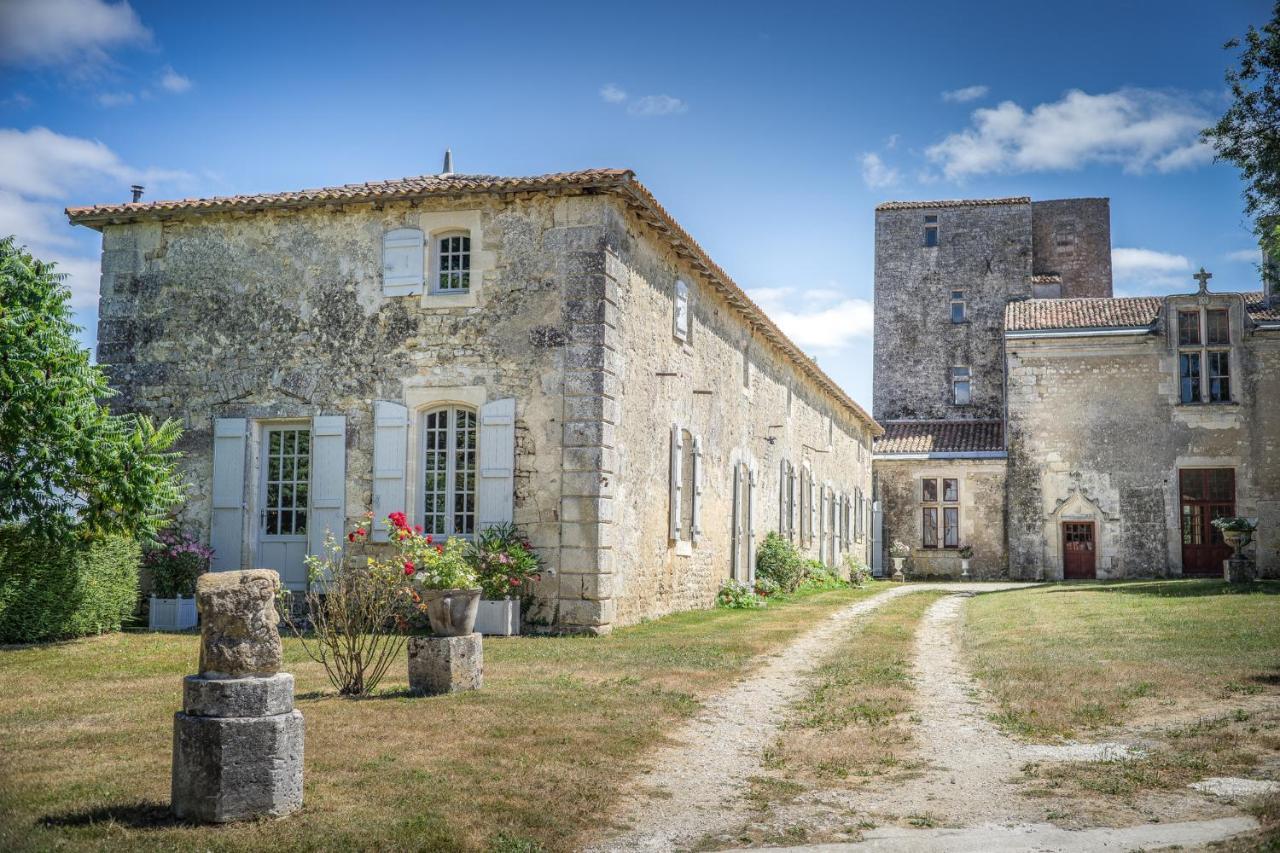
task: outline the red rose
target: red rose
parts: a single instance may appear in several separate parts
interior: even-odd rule
[[[416,525],[412,528],[416,534],[421,534],[423,531],[423,527],[420,525]]]
[[[443,554],[444,550],[444,547],[440,545],[435,546],[435,547],[438,554]]]
[[[428,544],[432,544],[433,542],[433,536],[429,534],[426,537],[426,543]]]
[[[415,566],[412,561],[406,560],[403,565],[404,569],[404,574],[407,576],[413,575],[415,570]]]
[[[354,542],[357,535],[353,532],[348,534],[348,538],[349,542]]]
[[[407,529],[407,516],[402,512],[393,512],[388,515],[389,520],[394,527],[402,530]]]
[[[521,584],[521,580],[516,577],[510,577],[509,581],[512,586],[518,586]]]
[[[366,535],[366,530],[362,527],[357,529],[355,532],[356,535],[362,537]]]

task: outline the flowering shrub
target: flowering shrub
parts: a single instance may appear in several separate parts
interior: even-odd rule
[[[966,544],[959,548],[958,553],[960,558],[967,560],[973,558],[974,550],[972,546]]]
[[[475,541],[467,550],[467,559],[476,571],[485,599],[497,600],[514,595],[519,595],[528,589],[529,583],[541,579],[542,558],[533,551],[530,543],[513,524],[504,523],[489,527],[478,535]]]
[[[778,594],[781,590],[780,586],[774,581],[767,577],[757,575],[754,584],[754,590],[758,595],[766,598],[770,596]]]
[[[795,591],[805,579],[805,565],[800,553],[792,543],[777,533],[770,531],[758,548],[756,558],[756,570],[757,578],[772,582],[781,592],[788,593]]]
[[[808,590],[819,590],[840,588],[846,585],[844,580],[838,575],[836,571],[818,560],[806,560],[805,565],[805,576],[801,588]]]
[[[729,609],[754,609],[764,607],[766,603],[765,599],[755,593],[751,586],[742,582],[732,579],[728,579],[723,582],[717,595],[716,603],[718,607]]]
[[[143,562],[150,574],[153,594],[161,598],[194,595],[197,577],[208,571],[213,551],[189,533],[181,531],[166,531],[159,534],[156,544],[144,552]]]
[[[872,579],[872,574],[869,568],[857,557],[851,554],[846,556],[845,561],[846,566],[849,576],[849,584],[854,587],[861,588]]]
[[[889,550],[891,556],[895,558],[905,558],[910,555],[911,549],[907,544],[896,538],[890,545]]]

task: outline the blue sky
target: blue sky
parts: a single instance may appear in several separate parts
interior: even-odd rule
[[[113,3],[106,0],[0,0],[0,232],[11,233],[71,274],[77,317],[93,344],[98,235],[61,219],[64,205],[126,200],[130,183],[146,183],[148,199],[304,188],[436,172],[445,146],[453,147],[457,171],[515,175],[601,166],[629,166],[726,269],[857,399],[870,407],[873,205],[900,198],[1110,196],[1117,294],[1185,292],[1195,266],[1210,268],[1215,289],[1257,289],[1256,256],[1234,168],[1213,164],[1194,136],[1226,106],[1223,41],[1268,18],[1268,0],[1204,2],[812,4],[586,3]]]

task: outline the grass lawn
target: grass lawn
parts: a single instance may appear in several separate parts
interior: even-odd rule
[[[1018,734],[1039,739],[1066,736],[1124,722],[1138,707],[1149,709],[1185,701],[1206,703],[1266,692],[1280,692],[1280,582],[1233,586],[1217,581],[1180,581],[1062,584],[978,596],[969,603],[964,633],[965,650],[973,670],[999,703],[1001,723]]]
[[[167,818],[173,714],[181,703],[181,677],[196,670],[199,639],[193,635],[119,634],[47,646],[0,650],[0,849],[248,849],[523,850],[571,848],[591,835],[640,758],[675,723],[693,713],[702,699],[743,675],[751,657],[779,646],[839,607],[885,588],[872,586],[797,595],[758,611],[699,611],[672,616],[596,638],[486,639],[486,688],[479,692],[432,698],[408,698],[404,664],[394,667],[375,697],[357,700],[337,698],[319,666],[305,657],[298,643],[286,640],[286,666],[297,677],[297,706],[306,718],[305,808],[287,819],[213,828],[176,825]]]

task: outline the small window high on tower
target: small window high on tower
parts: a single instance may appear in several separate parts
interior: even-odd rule
[[[924,215],[924,247],[935,247],[939,244],[938,221],[937,215]]]

